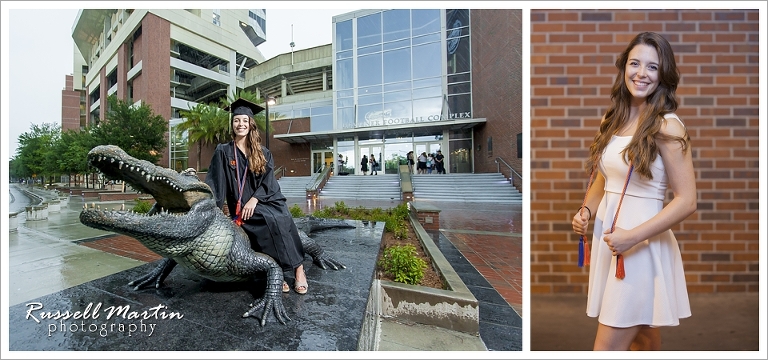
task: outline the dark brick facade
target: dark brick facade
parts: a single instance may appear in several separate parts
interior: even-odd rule
[[[495,161],[497,157],[501,157],[519,173],[523,175],[523,164],[524,156],[519,158],[517,150],[517,134],[522,133],[523,128],[522,95],[522,11],[511,9],[473,9],[470,13],[471,17],[473,118],[486,118],[486,123],[475,128],[474,133],[474,160],[476,173],[490,173],[499,170],[508,178],[513,175],[502,163],[500,169]],[[516,181],[519,190],[522,190],[522,184]],[[491,138],[492,151],[487,147]]]

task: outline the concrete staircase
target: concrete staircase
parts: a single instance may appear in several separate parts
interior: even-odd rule
[[[433,201],[449,201],[482,202],[517,204],[522,204],[522,194],[504,178],[503,174],[497,173],[462,174],[436,174],[414,174],[412,177],[414,201],[424,200]]]
[[[290,198],[297,197],[302,198],[306,198],[306,188],[314,179],[316,175],[310,176],[285,176],[281,177],[278,181],[282,192],[285,197]]]
[[[359,175],[337,176],[331,176],[325,186],[320,192],[319,196],[322,198],[345,200],[343,199],[356,200],[364,199],[377,200],[397,200],[401,199],[401,195],[399,175],[395,174],[384,174],[380,171],[379,175]]]

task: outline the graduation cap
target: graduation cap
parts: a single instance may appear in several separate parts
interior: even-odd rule
[[[264,110],[264,108],[250,101],[246,100],[242,98],[239,98],[223,109],[226,111],[231,112],[233,116],[238,115],[247,115],[251,117],[260,112]]]

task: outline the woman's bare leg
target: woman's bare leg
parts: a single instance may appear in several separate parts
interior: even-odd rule
[[[656,351],[661,350],[661,336],[659,327],[654,328],[649,326],[642,326],[640,330],[633,341],[630,347],[630,350],[637,351]]]
[[[640,332],[641,326],[637,326],[626,328],[621,328],[611,327],[600,323],[599,322],[593,350],[597,351],[608,350],[614,350],[625,351],[630,349],[630,347],[638,333]]]

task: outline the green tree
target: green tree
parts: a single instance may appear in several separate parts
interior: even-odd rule
[[[168,146],[164,135],[168,129],[168,123],[162,116],[154,114],[150,106],[142,103],[138,107],[112,95],[108,97],[108,110],[105,121],[101,122],[92,132],[97,144],[106,144],[118,146],[135,158],[155,163],[162,157],[162,151]]]
[[[27,177],[32,176],[38,178],[43,178],[47,175],[53,175],[56,170],[51,166],[53,146],[60,136],[60,129],[59,125],[51,123],[44,123],[40,125],[33,123],[30,127],[30,131],[20,135],[18,139],[19,144],[14,162],[14,169],[19,176]]]
[[[84,130],[68,130],[62,133],[60,141],[55,145],[55,152],[59,154],[57,164],[61,173],[70,175],[70,185],[73,177],[75,177],[75,185],[77,185],[79,174],[86,174],[91,170],[87,163],[87,154],[94,146],[96,142],[91,133],[90,129]]]

